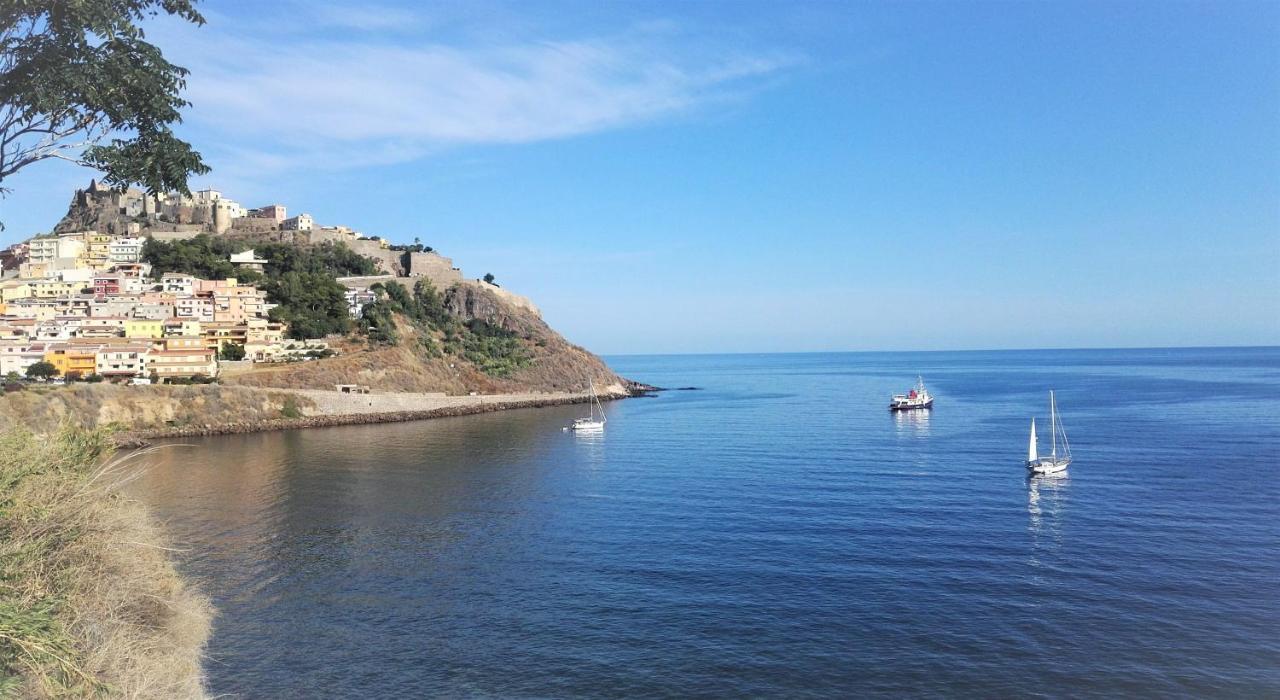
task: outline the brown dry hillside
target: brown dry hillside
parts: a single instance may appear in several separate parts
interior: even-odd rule
[[[523,365],[505,377],[487,374],[463,355],[432,352],[431,346],[440,347],[441,335],[400,315],[395,318],[399,340],[392,346],[371,344],[358,337],[336,339],[334,345],[342,354],[336,357],[302,363],[263,366],[246,373],[224,377],[224,384],[261,387],[332,389],[335,384],[358,384],[370,386],[374,391],[443,392],[454,395],[476,391],[484,393],[583,391],[589,378],[600,392],[624,394],[629,383],[610,370],[601,359],[564,339],[544,322],[535,309],[509,300],[473,281],[448,289],[444,295],[447,312],[461,322],[479,320],[515,335],[528,358]]]

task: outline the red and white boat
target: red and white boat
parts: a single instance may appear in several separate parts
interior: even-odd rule
[[[896,394],[891,397],[890,410],[897,411],[923,409],[930,409],[933,403],[933,398],[925,388],[922,377],[918,377],[917,386],[906,394]]]

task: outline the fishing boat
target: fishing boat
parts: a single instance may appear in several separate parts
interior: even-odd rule
[[[576,432],[603,432],[606,420],[602,406],[594,389],[594,382],[589,382],[590,392],[589,413],[587,417],[575,419],[568,428]]]
[[[1038,453],[1038,442],[1034,417],[1032,418],[1026,466],[1028,470],[1034,474],[1054,474],[1064,472],[1071,462],[1071,454],[1068,440],[1056,407],[1054,392],[1049,391],[1052,445],[1051,454],[1046,457],[1040,457]],[[1059,444],[1061,444],[1062,454],[1059,454]]]
[[[918,377],[917,386],[906,394],[896,394],[892,396],[889,407],[891,411],[899,411],[931,408],[934,399],[925,388],[922,377]]]

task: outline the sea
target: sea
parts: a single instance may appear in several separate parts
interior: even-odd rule
[[[565,406],[424,421],[189,439],[165,444],[129,488],[167,525],[181,568],[218,608],[207,660],[208,688],[220,697],[738,698],[743,697],[1278,697],[1280,686],[1280,348],[1037,351],[640,356],[606,358],[624,376],[673,390],[606,404],[607,428],[592,436],[562,430],[586,408]],[[1025,466],[1030,420],[1036,417],[1046,451],[1049,390],[1054,390],[1074,459],[1066,476],[1029,478]],[[890,413],[889,397],[912,387],[919,375],[937,398],[931,411]]]

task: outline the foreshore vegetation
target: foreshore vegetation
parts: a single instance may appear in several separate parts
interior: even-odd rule
[[[143,507],[119,494],[118,486],[139,468],[136,457],[113,457],[107,433],[67,428],[45,437],[18,428],[0,435],[0,697],[122,696],[136,698],[203,698],[201,655],[210,630],[211,609],[205,599],[183,582],[173,567],[168,546]]]

